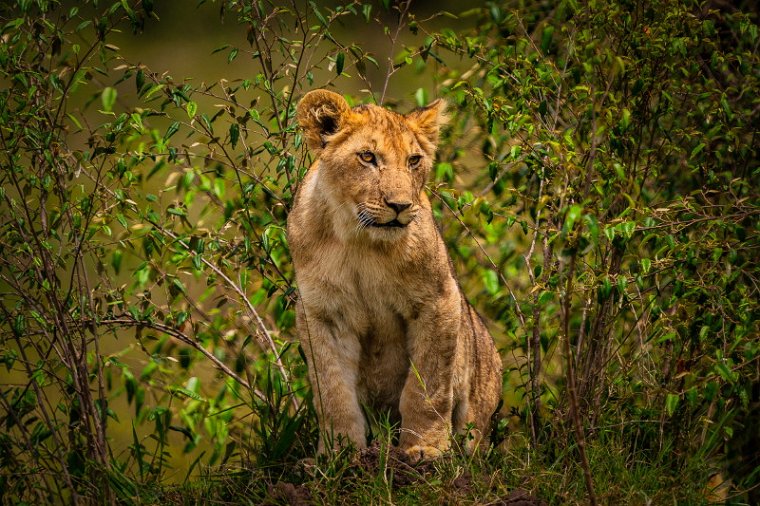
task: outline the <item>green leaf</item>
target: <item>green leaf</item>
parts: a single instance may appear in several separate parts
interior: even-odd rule
[[[575,222],[580,218],[584,207],[578,204],[573,204],[568,210],[566,215],[564,224],[563,229],[566,233],[572,230]]]
[[[678,405],[680,400],[680,396],[676,394],[668,393],[666,396],[665,404],[666,412],[668,416],[673,416],[674,413]]]
[[[495,295],[499,290],[499,281],[498,276],[496,272],[490,269],[485,269],[482,274],[482,277],[484,285],[487,291],[491,295]]]
[[[123,8],[131,18],[135,16],[135,14],[131,7],[129,5],[127,1],[128,0],[120,0],[120,2]]]
[[[127,395],[127,401],[130,405],[134,396],[134,395],[138,388],[137,383],[133,374],[126,368],[122,370],[122,377],[124,382]]]
[[[620,122],[620,126],[623,131],[627,130],[630,125],[631,119],[631,112],[629,109],[625,108],[622,112],[622,116]]]
[[[428,98],[427,91],[423,88],[418,88],[415,93],[415,97],[416,103],[418,107],[422,107],[426,105],[428,102]]]
[[[191,120],[195,115],[197,111],[197,104],[193,101],[189,101],[186,105],[186,109],[188,116]]]
[[[138,70],[135,76],[135,80],[136,90],[138,94],[142,91],[145,81],[144,71],[141,69],[139,70]]]
[[[344,68],[345,59],[345,55],[342,51],[337,53],[336,60],[336,72],[339,77],[342,73]]]
[[[612,292],[612,284],[609,278],[610,277],[606,277],[599,286],[598,291],[598,301],[602,302],[608,299]]]
[[[635,223],[631,221],[628,221],[621,223],[616,226],[620,231],[622,236],[627,239],[630,239],[635,231]]]
[[[179,386],[171,386],[167,389],[173,394],[180,394],[197,401],[206,401],[203,397],[197,393],[186,388]]]
[[[239,139],[239,126],[236,122],[230,125],[229,132],[230,143],[232,148],[235,148]]]
[[[171,137],[178,131],[180,127],[180,124],[177,120],[170,125],[165,134],[163,138],[164,140],[168,140]]]
[[[697,156],[705,147],[705,143],[702,142],[697,145],[691,152],[690,157],[693,158]]]
[[[322,25],[326,27],[328,26],[328,22],[327,21],[321,13],[318,8],[315,2],[310,0],[309,3],[310,4],[312,13],[315,15]]]
[[[549,25],[544,28],[542,33],[541,44],[541,51],[546,54],[550,49],[553,36],[554,32],[554,26]]]
[[[731,384],[736,381],[736,375],[727,364],[727,363],[720,359],[715,365],[715,369],[722,379]]]
[[[510,156],[512,159],[517,160],[520,156],[522,152],[522,148],[520,145],[514,144],[510,149]]]
[[[74,115],[70,113],[67,113],[66,115],[76,126],[80,131],[82,129],[82,125]]]
[[[488,166],[488,171],[489,177],[494,183],[497,179],[498,175],[499,164],[496,162],[490,162]]]
[[[239,51],[237,48],[232,48],[228,56],[228,63],[231,63],[237,56]]]
[[[113,251],[111,264],[116,274],[119,274],[122,260],[122,254],[123,256],[122,250],[118,249]]]
[[[104,111],[111,112],[117,98],[117,90],[112,87],[107,87],[102,90],[101,99]]]
[[[435,173],[437,181],[438,180],[450,181],[453,180],[454,174],[453,166],[447,162],[442,162],[438,164],[437,163]]]
[[[727,98],[725,94],[724,93],[721,97],[720,102],[724,112],[729,121],[733,120],[733,113],[729,104]]]

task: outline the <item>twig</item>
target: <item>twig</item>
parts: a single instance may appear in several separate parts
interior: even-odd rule
[[[446,202],[437,191],[431,189],[432,194],[438,198],[442,203],[465,229],[488,261],[489,262],[513,300],[515,304],[515,311],[519,319],[524,330],[526,329],[526,322],[518,301],[514,293],[498,267],[488,254],[469,228],[456,213]]]
[[[540,398],[538,377],[541,368],[540,345],[540,314],[539,299],[540,291],[536,290],[533,300],[532,322],[533,326],[531,339],[526,339],[527,349],[528,370],[531,388],[531,401],[529,405],[530,428],[533,447],[537,447],[538,428],[539,422]],[[538,286],[533,271],[531,260],[539,232],[539,225],[541,218],[541,211],[538,211],[535,221],[532,240],[529,249],[524,258],[531,283],[534,288]],[[543,192],[544,180],[543,175],[539,178],[539,187],[536,202],[540,202]],[[546,249],[544,249],[544,272],[546,272],[548,262]]]
[[[255,388],[247,381],[238,375],[216,357],[197,342],[179,330],[175,328],[156,322],[135,320],[132,316],[98,320],[94,323],[101,325],[137,326],[150,328],[173,337],[192,347],[203,354],[207,358],[221,371],[232,378],[244,387],[253,392],[260,399],[266,402],[267,398],[262,392]]]
[[[563,323],[563,341],[566,358],[566,377],[570,402],[570,406],[571,416],[574,426],[578,448],[586,486],[589,497],[589,503],[593,506],[598,504],[594,488],[586,453],[586,444],[584,432],[579,413],[576,386],[576,381],[569,334],[569,327],[572,287],[577,251],[571,257],[564,300]]]
[[[395,33],[391,38],[391,46],[388,59],[387,69],[381,96],[379,101],[379,105],[383,104],[390,78],[398,69],[394,66],[393,59],[397,40],[401,30],[405,25],[405,18],[407,15],[411,4],[411,0],[407,0],[400,3],[398,7],[399,15],[398,21]]]
[[[257,334],[257,340],[263,349],[270,348],[273,353],[275,362],[285,383],[288,388],[288,392],[292,394],[291,386],[287,372],[280,358],[278,349],[272,337],[260,316],[245,294],[239,286],[235,283],[220,269],[215,265],[204,258],[200,256],[201,261],[223,279],[228,285],[242,300],[249,313],[253,318],[258,328]],[[194,256],[199,255],[191,247],[170,231],[165,229],[155,222],[149,222],[158,230],[163,234],[171,238],[177,242],[188,252]],[[296,396],[290,395],[294,408],[297,410],[299,406]]]

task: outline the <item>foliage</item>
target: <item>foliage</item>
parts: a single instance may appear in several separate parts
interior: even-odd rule
[[[528,284],[502,278],[508,290],[492,290],[491,314],[505,322],[527,357],[513,365],[528,401],[525,415],[534,445],[541,445],[546,413],[552,425],[575,410],[592,437],[607,430],[624,431],[640,451],[662,450],[669,438],[675,438],[674,467],[695,455],[712,456],[737,428],[750,422],[750,401],[757,384],[757,271],[758,175],[756,133],[752,126],[758,101],[745,91],[757,87],[757,28],[745,17],[677,1],[633,5],[599,2],[580,7],[569,2],[543,15],[525,16],[493,6],[480,17],[481,36],[463,39],[444,33],[439,43],[480,61],[470,80],[456,80],[449,89],[463,108],[477,111],[459,121],[476,121],[487,134],[481,152],[489,162],[490,182],[483,177],[474,187],[491,189],[480,198],[443,199],[446,206],[464,214],[464,231],[481,231],[482,242],[502,245],[484,260],[465,254],[470,269],[497,267],[496,275],[528,270]],[[529,245],[524,255],[514,242],[502,242],[505,224],[519,223]]]
[[[760,167],[757,162],[758,21],[740,8],[685,0],[538,3],[494,2],[454,15],[421,16],[409,2],[349,2],[331,7],[309,3],[221,1],[221,12],[247,29],[247,42],[214,50],[230,63],[248,57],[259,69],[252,79],[193,84],[128,60],[110,41],[115,31],[159,23],[151,2],[86,2],[72,8],[57,1],[21,0],[0,10],[1,239],[0,357],[8,373],[0,386],[0,495],[4,502],[175,501],[175,496],[266,499],[278,479],[317,486],[318,502],[377,496],[410,502],[409,488],[394,487],[393,472],[357,468],[346,455],[303,469],[315,450],[316,427],[305,370],[292,324],[296,295],[284,226],[293,195],[310,162],[293,118],[298,97],[313,87],[364,88],[350,100],[384,102],[391,82],[406,76],[407,98],[422,106],[432,96],[446,97],[454,120],[444,134],[430,194],[465,291],[488,319],[505,358],[505,410],[495,425],[501,448],[473,458],[456,454],[426,468],[414,486],[435,500],[465,473],[472,478],[461,501],[496,500],[518,485],[556,502],[625,501],[636,491],[659,502],[697,501],[711,473],[731,475],[734,497],[754,500],[759,480],[756,421],[760,404],[758,249]],[[375,55],[350,39],[349,25],[385,32],[391,55]]]

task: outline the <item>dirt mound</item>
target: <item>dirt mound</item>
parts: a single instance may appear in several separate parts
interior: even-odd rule
[[[382,470],[388,478],[392,476],[394,486],[406,486],[415,483],[421,479],[425,473],[433,469],[432,464],[428,462],[413,464],[405,452],[394,446],[382,446],[378,442],[359,452],[356,462],[358,467],[372,474],[376,474]]]
[[[280,482],[269,486],[269,494],[272,504],[294,506],[308,506],[314,504],[310,490],[304,485],[296,485],[286,482]]]
[[[514,489],[510,494],[496,502],[491,504],[494,506],[547,506],[546,502],[534,496],[522,489]]]

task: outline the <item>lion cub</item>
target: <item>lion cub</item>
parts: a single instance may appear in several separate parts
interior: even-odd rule
[[[401,426],[399,445],[413,459],[434,458],[449,448],[452,431],[464,431],[470,423],[476,429],[468,446],[471,450],[489,427],[489,422],[501,395],[502,375],[501,361],[489,332],[460,290],[448,255],[433,218],[424,186],[433,164],[445,104],[440,100],[404,116],[371,104],[350,108],[342,96],[326,90],[313,90],[299,102],[296,114],[307,144],[317,158],[299,188],[288,221],[288,236],[301,297],[297,305],[297,328],[306,354],[321,433],[319,452],[350,442],[358,448],[366,448],[368,427],[362,406],[385,411]]]

